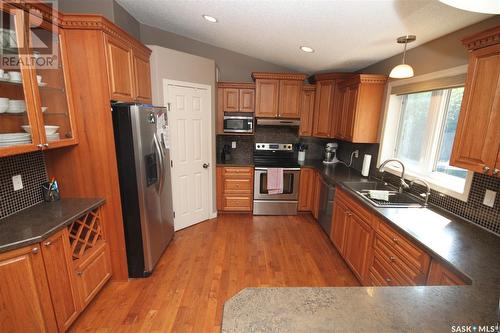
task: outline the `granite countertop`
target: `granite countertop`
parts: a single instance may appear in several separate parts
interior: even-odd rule
[[[218,155],[216,163],[218,167],[219,166],[253,166],[253,157],[251,156],[247,157],[239,156],[232,156],[231,160],[227,161],[223,161]]]
[[[68,198],[53,202],[45,202],[26,209],[7,217],[0,219],[0,252],[11,250],[39,242],[43,240],[69,224],[85,213],[104,204],[105,199],[87,198]]]
[[[500,274],[500,238],[452,214],[436,208],[376,208],[361,198],[342,182],[366,179],[357,171],[340,164],[327,166],[318,161],[306,161],[301,166],[316,168],[325,181],[341,188],[359,198],[359,201],[379,216],[425,249],[436,259],[443,262],[473,284],[466,286],[372,287],[279,288],[246,288],[225,303],[222,332],[245,332],[249,331],[332,332],[366,331],[389,332],[450,332],[453,325],[496,325],[499,318]]]

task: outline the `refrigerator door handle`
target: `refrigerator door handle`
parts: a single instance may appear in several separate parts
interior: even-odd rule
[[[163,188],[164,176],[164,165],[163,156],[159,142],[155,132],[153,136],[153,140],[156,152],[157,152],[160,169],[158,186],[157,188],[159,193],[161,193]]]

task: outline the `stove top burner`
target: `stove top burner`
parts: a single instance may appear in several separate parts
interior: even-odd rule
[[[300,166],[297,161],[297,157],[293,150],[293,144],[289,143],[288,144],[268,143],[256,143],[253,157],[254,161],[254,165],[258,167],[272,167],[295,168]]]

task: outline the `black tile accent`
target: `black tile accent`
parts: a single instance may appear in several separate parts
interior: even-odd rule
[[[466,202],[460,200],[437,191],[431,189],[431,194],[429,198],[429,203],[451,212],[489,230],[500,236],[500,179],[482,174],[474,173],[472,182],[468,198]],[[496,199],[493,208],[482,204],[486,189],[497,192]],[[399,185],[399,177],[385,171],[383,179],[388,182],[397,186]],[[413,194],[418,195],[425,192],[425,186],[418,184],[414,184],[408,191]]]
[[[0,158],[0,219],[37,204],[43,202],[43,197],[41,189],[42,183],[47,181],[48,177],[45,165],[44,156],[42,152],[34,152],[8,157]],[[23,185],[23,189],[14,192],[12,181],[12,176],[21,174]]]

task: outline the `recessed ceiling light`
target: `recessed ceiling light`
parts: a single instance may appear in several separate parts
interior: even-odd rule
[[[212,23],[216,23],[219,21],[216,18],[208,15],[202,15],[203,18],[208,21]]]
[[[302,50],[304,52],[309,53],[313,53],[314,51],[314,49],[310,47],[306,46],[300,46],[300,50]]]

